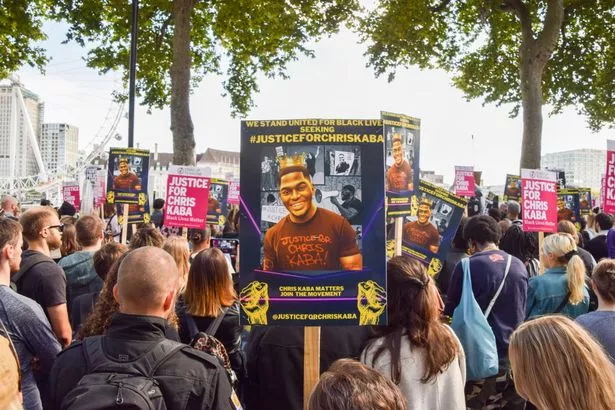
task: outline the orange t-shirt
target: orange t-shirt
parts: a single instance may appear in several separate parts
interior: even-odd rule
[[[408,162],[405,159],[400,166],[393,164],[387,171],[386,178],[388,190],[393,191],[408,191],[408,184],[412,181],[413,177],[413,173],[411,168]]]
[[[326,209],[318,208],[311,220],[301,224],[295,223],[290,220],[290,216],[286,216],[266,232],[264,242],[264,257],[263,266],[265,270],[312,271],[337,271],[341,269],[339,258],[358,254],[359,250],[356,241],[356,233],[346,219]]]
[[[435,246],[439,246],[440,237],[436,228],[430,223],[424,224],[420,224],[416,221],[405,224],[403,230],[403,241],[412,243],[429,250],[430,247]]]
[[[221,206],[219,201],[218,201],[214,198],[209,198],[208,201],[208,213],[217,212],[217,209],[220,209]]]

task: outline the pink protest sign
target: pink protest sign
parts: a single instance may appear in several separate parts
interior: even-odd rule
[[[604,207],[605,199],[606,188],[605,183],[606,179],[604,173],[601,177],[601,181],[600,200],[600,205],[599,203],[600,208],[603,208]]]
[[[236,181],[229,181],[229,189],[227,203],[231,205],[239,205],[240,203],[239,194],[240,196],[240,183]]]
[[[557,174],[552,171],[521,169],[522,193],[522,212],[523,230],[527,232],[557,232]]]
[[[166,202],[164,225],[171,226],[202,229],[206,226],[207,209],[209,192],[209,179],[204,176],[204,169],[194,167],[170,166],[167,183]]]
[[[70,203],[75,207],[78,212],[80,208],[80,190],[79,186],[77,182],[68,182],[63,185],[62,190],[63,196],[63,200]]]
[[[106,199],[106,180],[107,178],[106,171],[105,169],[97,171],[93,186],[94,200],[94,207],[100,207],[105,205]]]
[[[473,167],[467,166],[455,166],[455,191],[456,195],[470,197],[475,196],[475,183],[474,172]]]
[[[606,173],[603,188],[603,197],[604,201],[602,205],[603,212],[609,214],[615,213],[615,140],[607,140],[607,154]]]

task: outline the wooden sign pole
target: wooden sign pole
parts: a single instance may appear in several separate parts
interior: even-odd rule
[[[122,230],[121,243],[123,244],[127,244],[128,225],[129,213],[129,205],[124,203],[123,208],[123,213]]]
[[[403,225],[404,217],[395,217],[394,234],[394,238],[395,242],[394,251],[394,256],[398,256],[402,255],[402,247],[403,229]]]
[[[304,329],[304,384],[303,388],[304,396],[304,410],[307,410],[309,401],[310,395],[317,383],[320,375],[320,339],[321,327],[307,326]]]

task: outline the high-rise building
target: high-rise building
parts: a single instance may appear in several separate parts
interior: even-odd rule
[[[595,149],[578,149],[574,150],[545,154],[541,157],[542,169],[561,170],[565,171],[566,177],[566,184],[570,186],[583,187],[588,187],[598,191],[601,186],[601,175],[606,171],[606,151]]]
[[[38,145],[40,138],[45,106],[37,95],[24,88],[22,84],[14,78],[0,82],[0,177],[19,177],[36,175],[40,173],[43,166]]]
[[[78,147],[79,131],[77,127],[69,124],[61,123],[44,123],[42,126],[42,133],[40,141],[40,147],[42,159],[46,165],[48,172],[52,172],[67,166],[72,167],[76,167],[79,156]]]

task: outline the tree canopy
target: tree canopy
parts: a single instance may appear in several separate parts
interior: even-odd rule
[[[528,88],[532,75],[539,75],[537,106],[526,106],[528,110],[539,111],[543,103],[551,105],[553,113],[560,113],[565,106],[574,106],[579,113],[587,116],[590,127],[595,130],[613,122],[615,115],[615,0],[418,0],[414,1],[392,0],[380,0],[375,8],[360,19],[359,28],[363,41],[368,44],[366,54],[377,75],[388,74],[391,81],[398,67],[416,65],[422,68],[441,68],[454,73],[453,82],[469,99],[482,98],[484,103],[513,104],[512,116],[517,115],[523,103],[532,99],[531,92],[524,97],[524,87]],[[524,165],[539,166],[540,144],[534,147],[533,159]],[[524,127],[531,120],[524,115]],[[541,116],[537,137],[540,142]],[[524,150],[526,141],[524,129]]]

